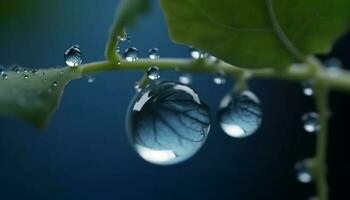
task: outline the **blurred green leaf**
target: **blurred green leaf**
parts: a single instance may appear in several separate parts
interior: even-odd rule
[[[30,122],[38,128],[43,128],[45,125],[48,119],[58,105],[61,96],[63,92],[64,86],[74,79],[80,78],[81,74],[75,70],[67,68],[60,69],[52,69],[40,70],[34,73],[22,71],[20,72],[10,71],[12,72],[6,72],[0,76],[0,116],[16,116]]]
[[[260,0],[160,0],[168,24],[171,37],[175,42],[193,46],[201,49],[229,63],[246,68],[264,68],[268,67],[283,68],[297,61],[310,54],[323,54],[330,51],[334,42],[348,30],[350,23],[350,0],[282,0],[278,1]]]

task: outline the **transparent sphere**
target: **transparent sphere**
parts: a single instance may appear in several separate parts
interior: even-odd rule
[[[222,129],[228,136],[239,138],[246,137],[252,134],[260,127],[262,120],[262,113],[259,100],[256,95],[251,92],[246,90],[241,92],[234,92],[227,95],[223,98],[220,104],[220,108],[218,112],[218,118]]]
[[[124,56],[126,60],[130,62],[137,61],[138,59],[138,54],[139,54],[138,50],[134,47],[130,47],[126,49],[124,53]]]
[[[303,160],[296,163],[294,168],[296,173],[296,177],[299,182],[304,183],[310,183],[313,179],[312,175],[309,168],[312,163],[312,159],[308,158],[308,159]]]
[[[210,128],[209,108],[202,102],[194,90],[188,86],[183,84],[172,82],[160,82],[160,83],[152,85],[137,93],[128,110],[128,133],[131,143],[139,155],[145,160],[151,163],[161,165],[169,165],[178,163],[186,160],[193,156],[204,144],[208,135]]]
[[[83,60],[82,59],[82,54],[78,45],[74,45],[67,49],[64,55],[64,59],[66,64],[71,67],[76,67],[81,64]]]
[[[315,133],[319,131],[321,127],[320,126],[319,115],[317,113],[313,112],[307,112],[309,113],[305,113],[302,117],[303,124],[304,130],[310,133]]]

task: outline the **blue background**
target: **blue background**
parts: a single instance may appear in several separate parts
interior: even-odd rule
[[[231,88],[233,80],[229,79],[226,85],[214,85],[211,75],[199,74],[194,75],[193,86],[204,100],[210,105],[213,120],[211,133],[204,147],[192,159],[178,165],[165,167],[152,165],[142,160],[129,145],[125,130],[125,118],[128,105],[134,94],[133,86],[143,72],[126,71],[98,74],[94,83],[89,85],[86,78],[72,82],[65,90],[59,110],[53,116],[51,122],[45,131],[39,132],[22,120],[0,117],[0,199],[32,199],[41,200],[66,199],[104,200],[135,199],[153,200],[160,199],[235,199],[244,200],[267,199],[273,200],[290,199],[305,199],[314,193],[312,184],[303,185],[296,182],[293,168],[296,161],[313,155],[316,136],[303,132],[300,117],[303,113],[314,110],[313,99],[303,96],[299,85],[274,80],[254,80],[251,84],[252,89],[262,101],[264,118],[262,126],[256,134],[244,139],[233,139],[223,133],[217,124],[215,114],[220,99]],[[90,0],[80,0],[44,1],[34,0],[32,6],[13,11],[0,20],[0,64],[4,66],[19,65],[31,68],[63,66],[63,53],[71,44],[79,44],[84,55],[84,63],[105,59],[103,55],[107,33],[119,1],[113,0],[96,1]],[[347,104],[349,97],[335,93],[332,97],[332,108],[335,114],[331,122],[332,135],[330,139],[329,180],[331,184],[331,195],[334,200],[345,194],[341,182],[350,178],[349,171],[347,140]],[[161,57],[189,57],[188,47],[174,44],[169,39],[165,22],[157,1],[152,1],[152,9],[134,26],[127,29],[133,41],[121,45],[123,51],[128,46],[134,46],[139,49],[141,57],[146,57],[149,48],[156,47],[160,49]],[[346,66],[350,66],[348,56],[350,40],[346,38],[338,43],[332,55],[340,57]],[[172,72],[161,72],[162,80],[176,80],[179,74]]]

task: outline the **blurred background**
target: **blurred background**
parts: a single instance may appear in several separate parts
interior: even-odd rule
[[[0,117],[0,199],[72,200],[77,199],[93,200],[97,199],[112,200],[127,199],[162,200],[193,199],[209,200],[224,199],[251,200],[263,199],[278,200],[306,199],[314,194],[313,184],[301,184],[295,179],[294,166],[296,161],[313,156],[315,146],[315,135],[303,132],[301,116],[306,112],[315,110],[312,98],[303,96],[300,85],[275,80],[255,80],[251,82],[251,88],[259,97],[263,105],[263,124],[257,133],[247,138],[241,139],[230,138],[221,131],[216,120],[216,110],[221,99],[232,86],[233,80],[229,79],[225,85],[214,85],[212,75],[198,74],[193,75],[193,86],[201,97],[211,106],[212,128],[207,141],[203,148],[192,159],[178,165],[163,167],[150,164],[141,159],[131,147],[126,135],[125,120],[128,105],[134,94],[134,84],[141,76],[142,72],[128,71],[126,72],[112,72],[96,75],[94,83],[88,83],[87,78],[74,81],[66,87],[59,110],[53,115],[52,120],[46,130],[40,132],[24,121],[12,118]],[[0,0],[0,65],[5,66],[18,65],[30,68],[59,67],[64,65],[63,55],[66,49],[74,44],[79,44],[84,56],[84,63],[104,59],[103,54],[109,26],[112,21],[118,0],[97,1],[93,0],[34,0],[30,1],[18,0]],[[333,112],[329,142],[329,178],[331,199],[349,199],[345,182],[350,179],[348,112],[350,94],[331,93],[331,107]],[[152,8],[135,26],[128,28],[128,33],[132,40],[121,45],[122,52],[127,46],[134,46],[139,49],[141,57],[146,57],[148,48],[159,47],[161,57],[189,57],[188,47],[174,44],[169,39],[165,22],[157,1],[152,1]],[[350,68],[350,37],[346,36],[337,43],[334,50],[329,56],[335,56],[341,59],[345,67]],[[161,79],[166,80],[177,80],[179,74],[175,72],[161,72]]]

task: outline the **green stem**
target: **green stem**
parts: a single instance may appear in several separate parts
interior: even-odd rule
[[[316,178],[315,176],[317,194],[320,200],[328,200],[328,195],[327,172],[327,150],[328,128],[329,113],[328,108],[328,96],[329,94],[327,82],[324,82],[322,78],[316,82],[315,87],[315,97],[317,109],[320,117],[320,126],[321,128],[317,135],[316,155],[315,158],[316,163],[315,168]]]
[[[320,69],[315,69],[311,66],[318,65],[317,63],[291,66],[288,70],[282,71],[278,71],[271,69],[252,70],[239,68],[224,62],[214,63],[203,60],[183,59],[160,59],[156,60],[146,59],[141,59],[134,62],[129,62],[122,60],[118,63],[106,61],[100,61],[82,65],[78,68],[83,74],[87,74],[118,70],[146,70],[151,66],[157,66],[162,70],[176,70],[185,72],[200,73],[213,73],[222,72],[226,75],[231,76],[238,77],[243,73],[249,74],[249,78],[264,78],[284,80],[294,81],[297,82],[314,79],[316,73]],[[350,91],[350,72],[346,70],[342,70],[336,75],[325,72],[317,74],[317,79],[321,82],[327,83],[327,86],[331,89],[345,91]]]

